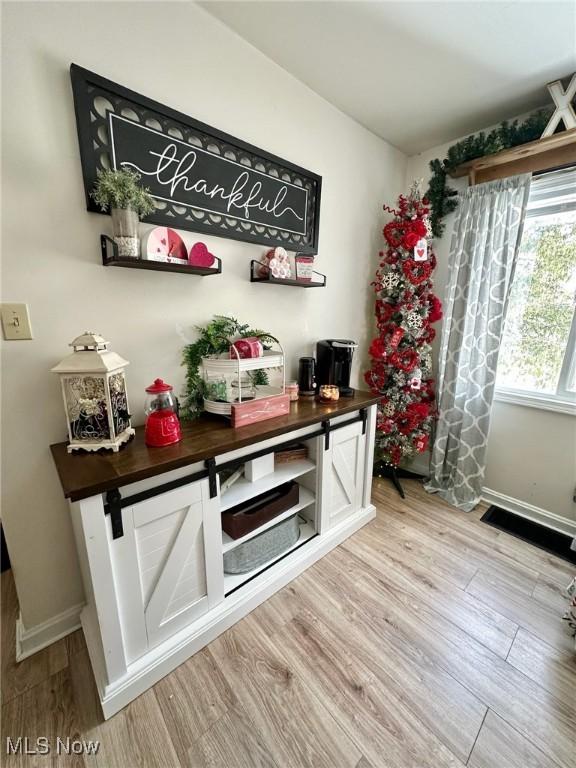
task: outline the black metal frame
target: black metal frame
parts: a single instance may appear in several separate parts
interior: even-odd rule
[[[267,265],[257,260],[251,260],[250,277],[250,282],[257,283],[265,283],[288,286],[307,288],[325,287],[327,280],[326,275],[315,270],[313,271],[315,275],[319,275],[322,279],[322,282],[301,280],[288,278],[288,279],[275,278],[269,274],[265,276],[258,276],[255,272],[257,266],[268,269]]]
[[[169,217],[165,211],[157,210],[147,218],[146,222],[270,246],[283,246],[290,250],[312,255],[318,253],[319,224],[322,177],[312,172],[142,95],[75,64],[71,64],[70,69],[78,136],[85,189],[87,210],[102,213],[90,196],[96,180],[96,169],[104,166],[99,160],[101,155],[108,154],[106,118],[94,113],[92,106],[95,98],[100,95],[112,105],[115,113],[125,109],[135,111],[164,125],[175,123],[205,144],[219,145],[252,162],[252,167],[259,163],[267,170],[271,166],[276,173],[269,175],[275,178],[282,177],[283,172],[296,176],[310,186],[307,233],[300,236],[282,229],[254,223],[241,222],[232,216],[215,215],[235,223],[230,225],[212,220],[208,212],[201,221],[172,210]],[[101,127],[106,136],[104,140],[98,131]]]
[[[115,266],[142,269],[156,271],[176,272],[182,274],[190,274],[202,276],[216,275],[222,273],[222,262],[219,257],[215,257],[217,263],[217,267],[199,267],[191,265],[182,265],[173,263],[156,261],[148,259],[136,258],[123,258],[118,256],[118,248],[113,239],[103,233],[100,237],[102,261],[104,266]],[[110,247],[112,250],[112,256],[108,255]]]
[[[107,491],[104,512],[111,515],[112,533],[113,540],[123,536],[122,509],[170,491],[182,486],[208,477],[210,498],[217,497],[217,475],[219,471],[269,454],[286,448],[293,444],[294,438],[275,445],[220,464],[216,464],[216,456],[205,459],[205,469],[165,483],[127,497],[123,498],[118,488]],[[321,428],[303,436],[302,439],[308,440],[315,437],[324,436],[325,443],[324,447],[327,451],[330,446],[330,433],[358,422],[362,422],[362,434],[366,433],[367,417],[367,408],[361,408],[357,417],[333,424],[328,420],[321,421]]]

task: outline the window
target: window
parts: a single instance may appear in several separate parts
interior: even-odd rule
[[[541,175],[532,181],[523,235],[513,280],[498,364],[496,399],[576,413],[576,167]]]

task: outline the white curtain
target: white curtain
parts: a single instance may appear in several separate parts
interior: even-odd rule
[[[468,512],[480,501],[484,476],[486,451],[498,356],[510,286],[522,233],[531,180],[530,173],[471,187],[461,195],[451,245],[449,264],[449,285],[441,343],[438,389],[439,417],[431,459],[430,478],[425,487],[430,492],[436,492],[450,503]]]

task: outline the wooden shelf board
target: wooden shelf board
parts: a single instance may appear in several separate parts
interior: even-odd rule
[[[227,492],[222,495],[220,508],[222,512],[227,510],[245,501],[315,469],[315,463],[308,459],[299,461],[289,462],[276,468],[273,472],[257,481],[251,482],[244,478],[239,479]]]
[[[119,258],[107,259],[103,261],[104,266],[111,266],[150,270],[154,271],[175,272],[182,274],[190,274],[204,276],[220,274],[222,270],[218,267],[211,268],[190,266],[144,259]]]
[[[323,273],[313,270],[313,274],[321,278],[321,280],[301,280],[290,278],[284,279],[273,277],[266,264],[257,260],[252,260],[250,268],[250,281],[254,283],[264,283],[287,286],[307,288],[322,287],[326,287],[326,277]]]
[[[118,254],[118,249],[117,245],[111,237],[101,234],[100,239],[102,262],[104,266],[112,266],[136,269],[141,269],[155,271],[174,272],[182,274],[190,274],[202,276],[221,274],[222,270],[222,263],[220,259],[216,257],[216,265],[212,267],[200,267],[187,264],[181,264],[170,262],[155,261],[150,259],[120,257]]]
[[[227,552],[231,550],[279,523],[315,502],[315,495],[310,491],[302,486],[300,486],[299,497],[299,502],[295,505],[270,520],[244,536],[237,539],[233,539],[223,531],[222,534],[222,547],[223,553]]]
[[[224,574],[224,591],[226,596],[233,590],[241,586],[269,567],[269,566],[282,559],[291,552],[316,535],[316,530],[310,522],[300,525],[300,533],[298,541],[285,551],[279,555],[266,562],[249,572],[241,574]]]
[[[525,158],[541,154],[573,145],[576,154],[576,129],[571,129],[548,137],[516,146],[506,150],[469,161],[458,166],[449,172],[450,176],[454,178],[462,177],[474,172],[501,165],[512,163]]]
[[[278,285],[291,286],[306,288],[325,287],[326,283],[324,282],[307,281],[291,279],[280,279],[271,277],[261,278],[255,278],[251,278],[251,282],[256,283],[266,283]]]

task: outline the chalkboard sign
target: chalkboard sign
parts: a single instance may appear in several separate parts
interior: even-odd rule
[[[156,211],[145,220],[153,223],[271,246],[281,245],[288,250],[311,254],[317,254],[321,184],[321,177],[140,95],[73,64],[71,74],[87,205],[89,211],[99,211],[90,196],[99,168],[130,168],[137,171],[155,199]]]

